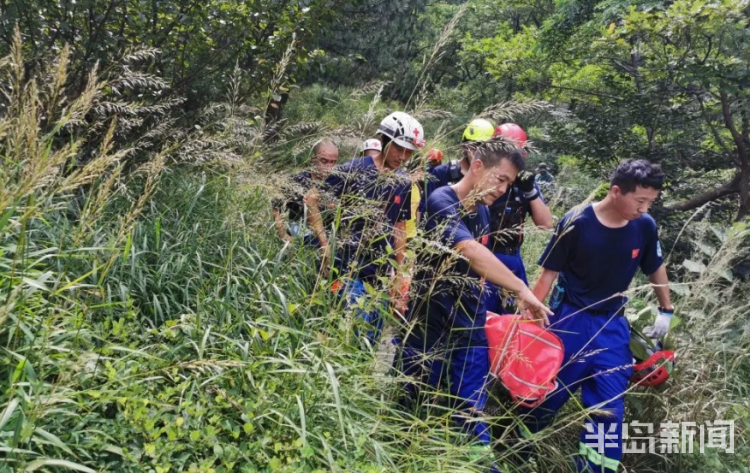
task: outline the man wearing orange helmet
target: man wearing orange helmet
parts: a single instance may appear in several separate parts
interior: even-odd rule
[[[528,171],[523,171],[518,174],[513,185],[505,195],[495,201],[490,208],[491,216],[491,227],[493,239],[491,247],[494,254],[502,262],[518,277],[528,285],[528,280],[520,249],[523,243],[523,225],[528,215],[531,215],[533,221],[536,226],[546,229],[552,228],[553,222],[551,211],[547,206],[535,181],[535,175]],[[528,141],[525,131],[515,123],[507,123],[498,126],[495,130],[495,136],[501,136],[516,145],[525,159],[527,155],[526,148]],[[490,290],[488,310],[497,313],[506,313],[512,311],[513,299],[504,299],[500,290],[494,287]]]

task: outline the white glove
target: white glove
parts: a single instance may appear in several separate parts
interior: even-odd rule
[[[667,310],[660,308],[656,319],[654,325],[644,328],[643,334],[652,339],[659,339],[668,333],[674,311],[672,310]]]

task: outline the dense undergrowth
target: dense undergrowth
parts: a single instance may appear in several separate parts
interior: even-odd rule
[[[304,152],[294,157],[289,150],[323,134],[337,134],[352,142],[368,136],[385,106],[377,100],[377,92],[346,91],[344,109],[315,106],[315,114],[300,107],[280,131],[278,142],[257,144],[249,130],[247,118],[211,125],[212,138],[182,136],[158,149],[139,151],[139,162],[126,161],[134,139],[115,142],[116,128],[81,124],[98,93],[51,109],[48,89],[23,79],[7,90],[11,101],[0,122],[3,163],[0,228],[0,375],[5,382],[0,397],[0,471],[223,472],[459,472],[482,471],[488,458],[476,458],[469,442],[451,427],[450,413],[436,405],[416,415],[398,409],[393,401],[399,377],[388,374],[380,347],[369,347],[355,336],[355,322],[330,293],[330,282],[316,274],[313,253],[294,242],[284,246],[274,235],[269,203],[279,177],[266,174],[272,157],[283,156],[303,164]],[[689,223],[681,237],[692,244],[695,257],[670,261],[679,284],[674,284],[682,326],[678,327],[679,367],[666,388],[659,392],[635,390],[628,395],[628,418],[649,421],[736,419],[735,454],[625,456],[625,463],[631,471],[750,471],[748,441],[750,369],[748,362],[748,286],[726,271],[733,258],[746,249],[747,228],[741,224],[721,230],[704,223]],[[572,441],[583,420],[583,411],[572,404],[549,431],[535,439],[538,472],[565,470]],[[567,169],[552,192],[558,215],[596,189],[600,183]],[[531,231],[525,250],[531,274],[548,234]],[[647,318],[654,303],[642,287],[633,290],[633,318]],[[454,126],[449,116],[425,117],[429,128],[447,144]],[[237,172],[216,163],[219,149],[234,150],[245,159]],[[68,166],[92,135],[100,138],[90,161]],[[213,164],[176,164],[182,149],[187,155],[212,157]],[[494,422],[514,423],[512,414],[497,409]],[[504,461],[510,450],[500,451],[501,464],[511,471],[527,468]],[[364,113],[352,127],[351,113]],[[47,127],[49,116],[60,117]]]

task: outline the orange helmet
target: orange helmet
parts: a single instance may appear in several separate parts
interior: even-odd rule
[[[434,148],[429,151],[429,152],[427,156],[428,162],[432,165],[438,165],[442,162],[444,155],[443,153],[440,149]]]

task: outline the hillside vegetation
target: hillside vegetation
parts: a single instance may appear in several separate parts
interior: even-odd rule
[[[748,183],[747,2],[528,2],[478,0],[466,2],[249,2],[165,2],[165,6],[89,1],[3,4],[0,115],[0,375],[0,471],[169,472],[478,472],[487,470],[438,400],[417,413],[403,411],[394,401],[403,378],[389,371],[389,345],[371,346],[355,334],[357,322],[331,292],[331,281],[316,272],[315,253],[297,242],[285,243],[276,237],[270,203],[291,173],[308,165],[310,146],[322,137],[334,138],[345,161],[390,110],[408,110],[424,124],[429,144],[454,155],[463,125],[475,115],[524,123],[536,148],[528,164],[550,163],[558,182],[546,195],[556,216],[601,193],[609,171],[618,159],[641,156],[663,163],[671,181],[654,211],[663,233],[679,322],[674,330],[678,361],[671,380],[659,391],[634,388],[627,394],[627,419],[648,422],[734,420],[734,453],[625,455],[624,466],[636,472],[750,472],[750,372]],[[520,446],[505,437],[497,450],[500,464],[509,471],[565,471],[584,412],[579,405],[569,405],[548,433],[533,440],[537,464],[518,465],[512,458]],[[632,285],[629,316],[636,326],[651,323],[656,305],[643,277]],[[531,230],[523,253],[532,280],[549,233]],[[497,399],[488,419],[500,426],[518,421]],[[371,45],[397,45],[365,50],[357,31],[372,31]]]

